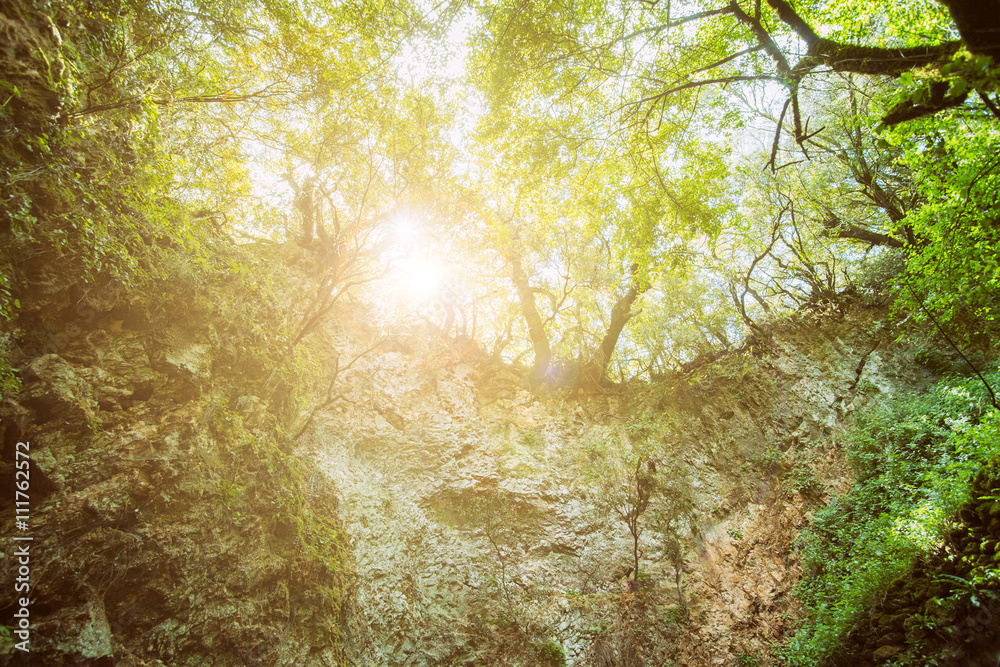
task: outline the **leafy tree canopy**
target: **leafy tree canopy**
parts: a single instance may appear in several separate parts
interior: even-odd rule
[[[797,309],[839,308],[851,298],[889,298],[917,319],[932,320],[955,339],[986,332],[995,314],[998,70],[999,5],[965,0],[861,3],[770,0],[458,2],[431,7],[407,2],[82,2],[53,5],[37,0],[3,10],[38,46],[31,62],[9,60],[2,111],[4,236],[19,249],[4,266],[3,311],[10,315],[40,279],[27,268],[32,258],[51,256],[71,261],[84,286],[136,286],[162,273],[161,250],[183,248],[206,267],[220,266],[217,243],[299,246],[310,283],[284,317],[289,351],[351,300],[377,304],[381,323],[423,318],[440,337],[473,337],[490,355],[523,366],[534,382],[594,391],[611,382],[676,370],[700,354],[741,346],[748,335],[764,335],[764,321]]]

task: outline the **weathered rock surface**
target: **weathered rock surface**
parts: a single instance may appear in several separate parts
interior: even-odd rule
[[[799,572],[789,545],[815,508],[848,483],[836,435],[851,412],[881,394],[922,386],[932,375],[913,362],[914,353],[875,311],[858,310],[844,318],[802,322],[775,330],[769,348],[722,357],[652,386],[622,388],[599,398],[536,397],[497,374],[455,360],[449,349],[427,344],[422,354],[389,353],[367,357],[355,377],[372,377],[368,385],[346,378],[343,399],[318,422],[312,440],[318,462],[336,488],[358,566],[348,628],[349,649],[357,665],[541,664],[562,654],[568,664],[600,664],[601,654],[637,664],[733,665],[740,656],[769,660],[770,643],[786,636],[796,615],[787,595]],[[632,542],[623,524],[599,510],[594,485],[582,472],[592,443],[614,443],[623,436],[629,417],[644,411],[667,432],[672,458],[687,472],[693,491],[696,518],[686,533],[684,591],[691,608],[688,623],[679,609],[672,569],[650,531],[642,544],[642,567],[652,583],[640,591],[625,590]],[[474,508],[485,496],[500,498],[520,538],[496,546]]]
[[[488,367],[452,344],[417,337],[365,356],[339,379],[339,399],[313,419],[304,447],[277,449],[263,401],[229,371],[239,352],[206,315],[154,328],[142,314],[96,311],[92,319],[65,336],[23,335],[22,391],[0,405],[4,462],[0,475],[12,489],[15,443],[31,441],[32,658],[40,664],[147,665],[544,665],[733,665],[753,657],[768,664],[772,643],[786,638],[797,615],[788,595],[799,571],[789,544],[817,506],[849,484],[836,442],[849,414],[878,396],[927,383],[932,377],[875,311],[858,310],[844,317],[782,325],[766,345],[693,363],[683,372],[656,382],[616,388],[600,396],[533,395],[508,368]],[[629,445],[638,429],[654,434],[660,463],[675,470],[688,486],[694,510],[677,528],[683,541],[682,607],[667,546],[649,525],[640,543],[641,582],[631,582],[632,540],[624,524],[605,511],[591,458]],[[318,534],[308,517],[340,515],[345,523],[341,536],[324,533],[318,539],[349,539],[351,555],[333,564],[316,558],[304,536]],[[369,347],[346,332],[331,347],[351,355]],[[14,532],[10,495],[0,498],[5,534]],[[14,572],[15,552],[3,546],[0,567]],[[304,477],[290,474],[291,463],[308,463]],[[7,645],[0,664],[16,664],[17,656]],[[342,579],[355,567],[352,587]]]
[[[309,554],[279,503],[293,488],[279,465],[286,455],[265,448],[269,434],[234,427],[238,419],[226,409],[226,398],[212,386],[221,379],[210,370],[218,351],[191,320],[187,329],[106,330],[99,323],[60,346],[60,338],[26,337],[25,347],[60,348],[24,359],[22,392],[0,405],[3,454],[1,507],[4,535],[30,535],[30,653],[19,652],[9,643],[0,644],[0,664],[61,665],[340,665],[340,575]],[[14,530],[14,453],[18,442],[29,443],[30,473],[27,531]],[[302,499],[307,512],[332,512],[336,504],[328,489],[317,483]],[[0,570],[15,573],[19,562],[15,547],[26,543],[6,542],[0,549]]]

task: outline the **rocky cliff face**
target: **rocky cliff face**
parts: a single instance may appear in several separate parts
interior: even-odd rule
[[[599,396],[533,395],[510,369],[485,365],[472,348],[412,334],[392,336],[341,374],[330,407],[316,414],[302,441],[291,442],[232,367],[233,344],[194,303],[181,304],[188,316],[161,318],[119,307],[78,316],[67,306],[25,313],[18,332],[22,390],[1,405],[6,488],[13,488],[17,442],[31,443],[30,511],[32,664],[309,665],[517,665],[768,664],[773,643],[787,636],[798,613],[788,595],[799,573],[790,544],[813,510],[849,484],[836,440],[850,413],[880,395],[920,386],[933,378],[879,312],[858,308],[846,316],[801,321],[775,329],[768,341],[734,354],[694,363],[684,372],[654,383],[620,387]],[[682,516],[663,518],[680,539],[679,559],[656,527],[652,509],[641,517],[640,579],[634,582],[632,538],[624,522],[609,511],[600,461],[634,445],[640,435],[655,446],[649,455],[682,482],[688,502]],[[327,341],[345,354],[358,354],[372,343],[346,324]],[[12,496],[3,497],[4,530],[14,535]],[[5,546],[0,567],[15,572],[18,554]],[[0,663],[25,662],[8,641]]]
[[[30,541],[5,542],[0,557],[2,572],[13,573],[25,562],[17,549],[29,548],[29,653],[15,649],[9,637],[0,646],[0,664],[61,665],[332,665],[340,663],[340,601],[347,555],[339,552],[334,497],[320,479],[309,479],[284,441],[250,398],[231,400],[233,370],[222,363],[226,342],[206,324],[212,317],[186,302],[186,317],[174,317],[172,326],[136,311],[90,309],[82,319],[74,309],[57,309],[53,296],[44,310],[25,303],[21,329],[11,333],[18,342],[21,392],[1,405],[3,453],[1,513],[4,535],[30,537]],[[30,459],[23,526],[14,527],[15,452]],[[5,625],[22,607],[6,593],[2,598]],[[316,548],[327,535],[331,549]]]
[[[797,613],[787,594],[799,575],[791,543],[814,509],[849,484],[836,439],[849,414],[875,397],[923,385],[932,374],[914,362],[914,348],[900,342],[883,313],[860,308],[845,317],[801,321],[773,331],[766,345],[692,366],[685,373],[649,386],[624,387],[597,398],[535,397],[502,369],[489,369],[463,358],[454,347],[413,337],[367,356],[345,377],[338,402],[317,420],[309,441],[317,465],[336,490],[357,568],[346,629],[350,658],[358,665],[508,664],[661,665],[768,664],[772,643],[786,636]],[[632,542],[625,524],[603,509],[600,480],[589,474],[591,458],[627,446],[640,419],[664,452],[659,461],[684,477],[694,510],[680,530],[683,564],[679,588],[688,606],[683,607],[666,545],[648,525],[640,543],[641,581],[629,582]]]

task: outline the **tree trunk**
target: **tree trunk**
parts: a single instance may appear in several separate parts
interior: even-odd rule
[[[605,378],[607,367],[624,327],[633,315],[631,309],[637,297],[649,287],[640,287],[634,280],[635,274],[638,270],[638,265],[633,264],[630,270],[630,279],[634,279],[627,292],[612,307],[609,327],[600,345],[587,362],[582,367],[576,383],[576,388],[589,393],[596,391]]]
[[[674,562],[675,576],[675,585],[679,602],[679,606],[684,616],[686,621],[688,617],[687,607],[681,583],[682,571],[681,564]]]
[[[633,553],[635,584],[635,590],[638,590],[640,572],[639,567],[638,543],[640,538],[639,521],[639,514],[636,510],[631,518],[630,516],[629,528],[633,539]]]
[[[759,44],[775,61],[779,77],[789,89],[792,106],[796,140],[801,143],[808,138],[801,124],[797,98],[799,84],[807,74],[817,68],[828,68],[834,71],[880,76],[896,76],[923,67],[937,67],[949,61],[963,45],[973,54],[991,56],[996,64],[1000,61],[1000,0],[938,0],[947,8],[961,39],[908,47],[878,47],[844,43],[820,37],[798,13],[789,0],[767,0],[767,4],[778,13],[779,19],[795,32],[807,45],[806,54],[791,67],[758,14],[750,15],[734,1],[731,6],[733,15],[753,31]],[[954,94],[947,79],[931,82],[929,99],[919,104],[904,100],[883,117],[883,123],[888,126],[936,113],[964,103],[969,92]]]
[[[994,64],[1000,64],[1000,0],[939,0],[949,11],[961,37],[971,53],[991,56],[994,60]]]
[[[512,250],[509,257],[512,268],[512,279],[517,290],[521,312],[527,325],[529,337],[534,354],[534,358],[530,376],[531,386],[536,386],[542,383],[547,376],[552,357],[550,344],[546,335],[544,326],[535,301],[534,292],[531,288],[518,251]]]

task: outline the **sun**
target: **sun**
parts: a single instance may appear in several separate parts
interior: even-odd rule
[[[405,262],[400,268],[400,276],[402,283],[403,293],[410,299],[416,302],[423,303],[431,301],[439,295],[443,282],[443,272],[438,265],[424,258],[418,258]]]
[[[404,300],[414,305],[422,304],[431,301],[439,295],[443,285],[444,275],[441,262],[436,259],[432,251],[433,239],[419,218],[412,214],[401,214],[392,221],[390,234],[391,246],[389,259],[393,268],[392,272],[397,283],[395,291]]]
[[[412,253],[424,238],[425,233],[420,223],[413,217],[409,215],[398,215],[392,223],[391,238],[396,251],[405,254]]]

